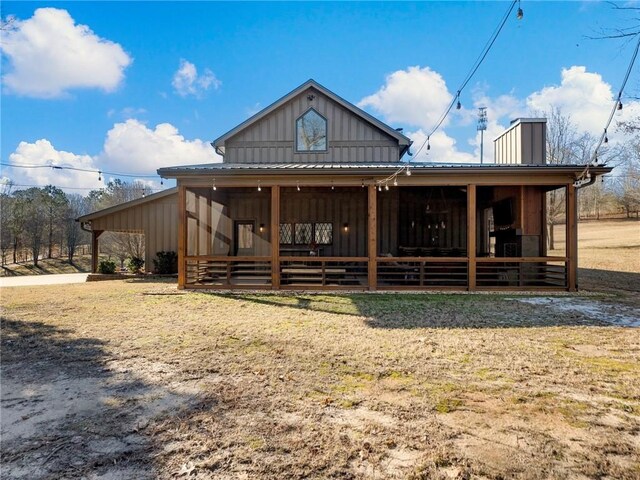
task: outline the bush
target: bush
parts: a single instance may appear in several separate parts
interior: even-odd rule
[[[127,269],[132,273],[140,273],[144,264],[144,259],[137,257],[131,257],[127,262]]]
[[[98,273],[105,274],[114,274],[116,270],[116,264],[114,261],[108,260],[102,260],[99,262],[98,269]]]
[[[154,264],[155,272],[159,274],[172,274],[177,273],[177,255],[175,251],[160,251],[156,253],[157,259],[153,260]]]

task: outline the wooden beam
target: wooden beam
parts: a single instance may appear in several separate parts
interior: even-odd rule
[[[572,183],[567,185],[566,222],[566,252],[569,259],[568,272],[568,284],[567,286],[569,291],[577,291],[577,213],[576,190]]]
[[[103,230],[93,230],[92,233],[92,242],[91,259],[92,265],[91,269],[92,273],[97,273],[98,267],[99,245],[99,237],[103,232]]]
[[[368,282],[369,290],[376,290],[377,286],[377,261],[376,263],[377,251],[377,193],[375,184],[368,185]]]
[[[468,289],[471,291],[476,290],[476,184],[469,184],[467,187],[467,218],[468,222],[467,227],[468,277]]]
[[[186,187],[179,185],[178,190],[178,289],[185,289],[186,279],[186,248],[185,250],[186,242]]]
[[[280,264],[279,253],[280,237],[279,233],[280,215],[280,185],[275,185],[271,187],[271,231],[270,235],[271,239],[271,261],[272,283],[272,289],[280,289]]]

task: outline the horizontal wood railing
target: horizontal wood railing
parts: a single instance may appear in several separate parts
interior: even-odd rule
[[[368,275],[368,257],[309,257],[287,256],[280,258],[280,275],[281,289],[304,289],[308,288],[327,289],[339,289],[343,288],[354,289],[366,288]]]
[[[481,257],[476,259],[476,284],[478,288],[495,289],[524,289],[533,287],[537,288],[566,289],[568,285],[568,257],[499,257],[487,258]]]
[[[466,257],[379,257],[376,259],[377,265],[377,285],[378,289],[417,288],[440,288],[444,287],[465,288],[468,283],[468,261]]]
[[[235,257],[225,256],[186,256],[185,261],[185,268],[186,286],[191,287],[224,288],[271,288],[271,257],[265,256],[239,256]]]

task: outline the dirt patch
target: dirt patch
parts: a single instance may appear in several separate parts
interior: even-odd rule
[[[416,294],[288,295],[179,292],[171,281],[152,283],[133,280],[6,290],[2,297],[2,469],[12,478],[349,478],[637,478],[640,461],[640,329],[620,327],[600,318],[604,314],[635,315],[632,303],[616,307],[621,297],[610,295],[529,296]],[[570,310],[556,305],[579,305]]]

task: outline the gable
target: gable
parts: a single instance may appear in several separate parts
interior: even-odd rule
[[[312,82],[304,88],[299,89],[246,122],[214,142],[216,147],[224,150],[224,163],[342,163],[391,163],[398,162],[410,143],[408,138]],[[326,146],[320,151],[304,151],[297,147],[298,133],[296,129],[297,121],[312,109],[326,120]]]

